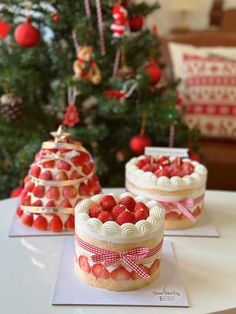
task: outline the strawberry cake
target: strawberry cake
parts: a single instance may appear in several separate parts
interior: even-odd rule
[[[75,271],[76,275],[90,285],[110,290],[121,291],[136,290],[152,283],[159,275],[160,255],[163,239],[164,217],[164,213],[163,209],[159,207],[155,201],[151,201],[144,197],[132,197],[130,193],[124,193],[120,195],[114,194],[99,194],[80,202],[75,209]]]
[[[22,224],[41,230],[49,230],[53,232],[59,232],[63,230],[74,230],[74,206],[81,200],[87,197],[102,192],[96,175],[94,171],[94,163],[90,155],[80,143],[71,141],[68,133],[65,133],[60,126],[57,132],[52,132],[54,140],[43,143],[40,152],[36,154],[35,160],[31,166],[28,175],[25,179],[25,185],[17,211],[17,215],[20,217]]]
[[[145,156],[144,155],[137,158],[132,158],[126,165],[126,174],[125,183],[127,191],[128,191],[135,195],[142,195],[152,200],[156,200],[161,207],[165,210],[165,229],[183,229],[191,227],[197,223],[201,218],[202,209],[207,176],[207,168],[200,163],[186,158],[161,156],[157,157]]]

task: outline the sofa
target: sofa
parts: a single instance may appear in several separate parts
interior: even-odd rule
[[[201,138],[200,143],[201,150],[204,154],[209,173],[207,187],[208,189],[229,190],[236,190],[236,141],[229,140],[211,139]],[[168,79],[173,78],[173,68],[167,43],[172,42],[184,44],[188,44],[199,47],[209,46],[212,47],[220,46],[229,47],[236,47],[236,33],[232,32],[210,31],[199,32],[190,32],[182,34],[171,34],[161,38],[162,44],[162,61],[166,63],[165,75]]]

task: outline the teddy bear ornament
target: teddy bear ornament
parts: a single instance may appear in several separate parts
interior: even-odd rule
[[[97,85],[101,82],[102,77],[101,76],[101,72],[98,66],[94,60],[93,57],[93,47],[91,46],[78,46],[76,50],[77,54],[77,58],[73,65],[74,73],[75,73],[74,77],[76,80],[87,79],[92,83],[92,84]]]

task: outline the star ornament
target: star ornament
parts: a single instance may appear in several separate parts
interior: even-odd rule
[[[6,39],[8,30],[11,28],[11,24],[6,24],[2,21],[0,19],[0,37],[4,39],[4,40]]]
[[[64,142],[70,135],[69,133],[65,132],[64,131],[62,126],[61,124],[56,132],[51,132],[52,137],[53,136],[56,143],[59,142]]]

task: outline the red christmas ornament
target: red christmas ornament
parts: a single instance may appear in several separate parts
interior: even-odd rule
[[[139,135],[136,135],[132,137],[129,143],[129,146],[132,152],[134,152],[136,154],[142,154],[146,146],[150,146],[151,144],[151,140],[147,137],[145,135],[142,131]]]
[[[24,185],[24,183],[22,182],[20,182],[18,187],[17,187],[11,191],[10,197],[12,198],[16,198],[20,196],[22,191],[23,191]]]
[[[141,30],[143,26],[143,16],[141,15],[134,15],[130,17],[129,17],[128,21],[130,29],[132,32],[136,32]]]
[[[59,21],[59,17],[56,12],[52,12],[50,15],[55,23],[57,23]]]
[[[25,48],[32,47],[38,44],[40,38],[40,34],[38,30],[33,26],[30,24],[29,19],[30,18],[26,18],[25,22],[22,23],[18,25],[14,32],[14,36],[15,40],[20,47]]]
[[[64,116],[63,124],[69,127],[73,127],[78,121],[79,123],[79,118],[77,110],[75,105],[73,104],[69,104],[67,107],[66,112]]]
[[[161,71],[159,67],[156,63],[152,62],[151,62],[146,66],[145,67],[145,72],[149,77],[149,81],[151,85],[154,85],[158,83],[161,77]]]
[[[7,24],[0,20],[0,37],[5,40],[6,39],[8,30],[12,27],[11,26],[10,24]]]

